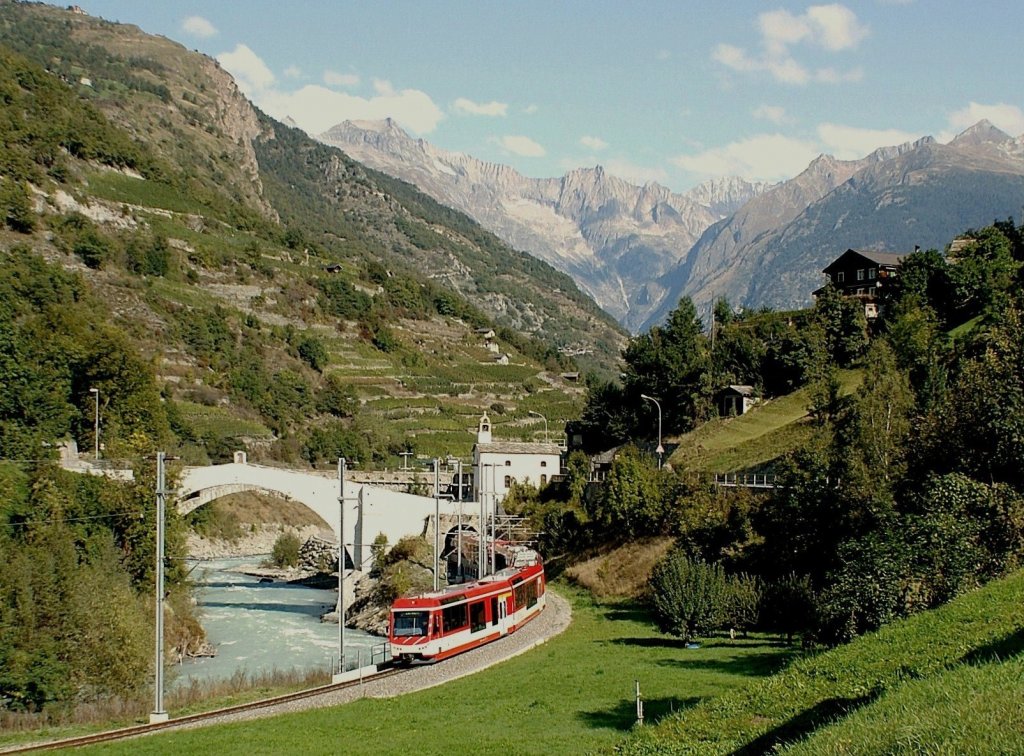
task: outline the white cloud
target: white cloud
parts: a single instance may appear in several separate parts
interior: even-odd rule
[[[583,135],[579,141],[581,145],[589,149],[596,151],[604,150],[609,146],[606,141],[598,137]]]
[[[218,31],[214,25],[204,17],[198,16],[189,16],[184,19],[181,27],[184,32],[191,35],[203,38],[209,38],[217,35]]]
[[[379,96],[389,97],[394,95],[395,93],[394,87],[390,81],[385,79],[378,79],[374,78],[372,82],[374,90]]]
[[[536,104],[531,104],[527,106],[523,109],[524,113],[528,115],[532,115],[538,112],[539,108]]]
[[[803,86],[811,81],[834,83],[860,80],[864,74],[858,69],[843,73],[832,68],[822,68],[812,72],[794,58],[791,47],[804,43],[816,46],[830,52],[838,52],[856,48],[869,32],[869,28],[860,22],[852,11],[840,4],[810,6],[803,14],[797,15],[785,10],[768,11],[759,15],[757,21],[763,54],[751,55],[743,48],[724,43],[718,44],[712,52],[712,60],[740,73],[767,72],[778,82]]]
[[[546,155],[546,150],[539,144],[528,137],[520,135],[507,135],[505,136],[492,138],[491,141],[511,153],[519,156],[528,157],[542,157]]]
[[[660,61],[664,61],[669,60],[672,56],[670,51],[666,49],[659,49],[656,54],[656,59]]]
[[[852,11],[841,4],[810,6],[805,15],[811,28],[811,38],[813,42],[831,51],[838,51],[856,48],[869,33],[869,27],[860,23]]]
[[[365,98],[315,85],[307,85],[294,92],[272,91],[263,92],[255,101],[267,113],[279,119],[290,115],[306,133],[318,134],[345,120],[381,120],[390,116],[404,127],[418,134],[432,133],[444,116],[443,112],[426,93],[414,89],[394,90],[391,94]]]
[[[375,96],[367,98],[333,90],[320,85],[307,85],[297,90],[286,91],[278,87],[276,78],[263,61],[249,47],[239,44],[232,52],[219,54],[216,59],[233,75],[242,91],[258,106],[274,118],[283,119],[290,116],[304,130],[311,134],[318,134],[345,120],[379,120],[390,117],[409,130],[419,134],[431,133],[444,117],[444,113],[425,92],[414,89],[396,89],[389,81],[378,79],[373,80]]]
[[[258,93],[271,88],[276,82],[275,76],[258,55],[247,46],[239,43],[232,52],[226,52],[216,56],[221,65],[232,74],[242,91],[252,98]]]
[[[667,185],[669,179],[667,171],[661,167],[642,166],[623,159],[611,159],[604,163],[609,174],[616,176],[635,184],[642,185],[652,181]]]
[[[470,115],[496,117],[504,117],[507,115],[508,105],[497,101],[492,101],[488,103],[477,103],[466,98],[458,98],[454,101],[453,110],[457,113],[464,115]]]
[[[998,128],[1012,136],[1019,136],[1024,134],[1024,112],[1020,107],[1006,103],[984,104],[971,101],[967,106],[950,114],[949,119],[949,128],[953,133],[941,141],[947,141],[958,133],[975,124],[985,118]]]
[[[774,106],[763,104],[752,110],[753,117],[760,120],[765,120],[775,124],[781,124],[787,121],[786,113],[784,108],[780,106]]]
[[[290,78],[300,78],[302,75],[302,70],[298,66],[293,64],[287,67],[284,71],[285,75]]]
[[[821,68],[816,70],[814,76],[815,80],[822,83],[829,83],[833,84],[847,82],[858,82],[863,80],[864,72],[862,68],[858,67],[845,71],[838,71],[832,67]]]
[[[764,134],[733,142],[721,147],[714,147],[695,154],[677,156],[671,160],[673,164],[687,171],[704,176],[714,177],[728,175],[737,175],[752,180],[774,181],[793,177],[804,169],[820,152],[817,142],[789,137],[779,134]]]
[[[916,140],[922,135],[895,129],[873,129],[853,127],[825,122],[819,125],[817,129],[818,136],[827,151],[839,159],[848,160],[859,159],[882,147],[893,146]]]
[[[357,74],[347,74],[328,69],[324,71],[323,76],[324,83],[330,86],[351,87],[359,86],[360,78]]]

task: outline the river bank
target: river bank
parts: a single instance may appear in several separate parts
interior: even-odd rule
[[[197,612],[216,656],[209,658],[185,659],[175,668],[174,685],[188,685],[192,680],[201,681],[224,679],[243,673],[253,675],[293,670],[331,669],[338,656],[338,625],[321,622],[321,616],[336,609],[337,590],[306,586],[299,581],[278,578],[295,577],[298,573],[271,571],[261,566],[259,556],[249,556],[191,561]],[[381,637],[352,628],[347,624],[345,636],[345,656],[363,654],[368,656],[371,648],[383,642]]]
[[[217,559],[227,559],[270,554],[277,539],[283,534],[289,532],[295,533],[301,542],[306,542],[311,536],[333,541],[334,535],[330,530],[313,524],[301,526],[296,526],[273,523],[271,524],[248,524],[244,526],[242,536],[232,539],[208,538],[191,531],[188,533],[186,546],[189,558],[198,560]]]

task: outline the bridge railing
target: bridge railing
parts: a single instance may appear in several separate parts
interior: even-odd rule
[[[761,488],[775,488],[777,484],[777,477],[773,474],[715,474],[714,479],[714,483],[719,486],[736,487]]]

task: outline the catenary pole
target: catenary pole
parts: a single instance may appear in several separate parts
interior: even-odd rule
[[[156,578],[155,601],[155,696],[154,709],[150,716],[150,723],[167,721],[168,716],[163,703],[164,639],[164,530],[166,489],[165,480],[165,452],[158,452],[156,459],[156,554],[155,558]]]
[[[338,626],[339,674],[344,672],[345,611],[344,579],[345,555],[344,532],[345,486],[346,460],[343,456],[338,458],[339,494],[339,527],[338,540],[339,544],[338,565],[338,589],[339,593],[338,614]]]
[[[439,514],[439,458],[434,457],[434,495],[435,509],[434,532],[434,569],[433,590],[436,592],[439,588],[439,571],[440,567],[439,554],[439,533],[440,529]]]

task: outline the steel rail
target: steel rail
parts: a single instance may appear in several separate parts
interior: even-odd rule
[[[136,725],[72,738],[22,745],[11,748],[0,747],[0,754],[18,753],[69,748],[142,736],[164,730],[171,730],[206,720],[269,707],[332,693],[398,674],[407,670],[392,667],[351,681],[326,685],[260,700],[171,719],[165,722]]]

